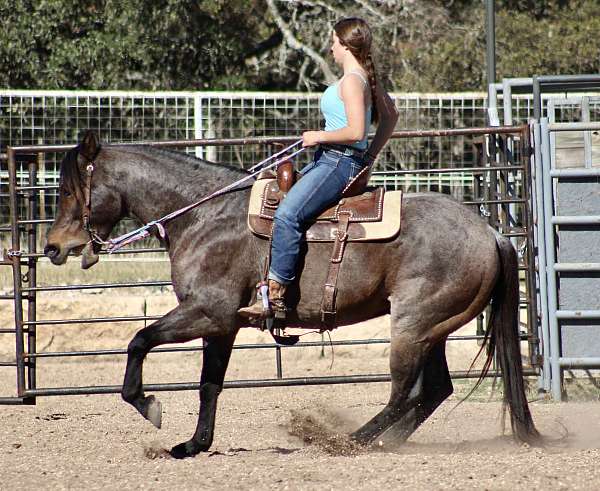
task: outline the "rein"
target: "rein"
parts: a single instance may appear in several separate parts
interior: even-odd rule
[[[248,169],[249,175],[242,178],[210,194],[191,204],[170,213],[156,220],[151,221],[139,228],[107,241],[103,240],[94,229],[90,227],[91,203],[91,181],[94,168],[93,159],[89,159],[86,169],[86,186],[84,190],[84,199],[85,203],[82,216],[84,229],[90,236],[90,241],[106,247],[106,251],[110,254],[127,245],[147,237],[151,234],[150,230],[155,227],[160,237],[165,240],[167,234],[163,225],[208,201],[224,194],[234,189],[243,183],[255,177],[263,171],[274,167],[307,149],[303,147],[267,165],[266,163],[290,150],[300,144],[303,140],[299,140],[267,158]]]

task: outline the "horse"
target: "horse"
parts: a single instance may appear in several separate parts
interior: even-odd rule
[[[444,351],[447,337],[483,311],[492,300],[487,333],[488,352],[484,370],[489,368],[495,348],[502,375],[504,403],[509,410],[513,435],[518,440],[535,446],[542,439],[534,424],[526,398],[518,328],[519,283],[516,252],[510,241],[487,224],[479,215],[447,195],[435,193],[408,193],[403,196],[401,234],[382,242],[355,242],[347,245],[344,265],[338,278],[337,321],[342,326],[390,313],[391,322],[390,345],[391,395],[383,410],[349,436],[359,444],[368,445],[388,430],[402,443],[454,392]],[[218,197],[166,224],[172,283],[179,305],[155,322],[138,331],[129,344],[121,397],[159,429],[161,425],[162,406],[155,396],[144,394],[142,379],[143,360],[152,348],[169,343],[182,343],[203,337],[204,345],[200,384],[200,407],[196,430],[190,439],[173,447],[169,453],[176,458],[190,457],[209,449],[213,441],[217,403],[237,332],[245,325],[236,310],[252,302],[270,242],[252,235],[246,220],[250,191],[248,186]],[[56,217],[48,234],[44,254],[57,266],[65,263],[70,252],[81,257],[81,268],[89,268],[98,261],[99,245],[123,217],[133,217],[146,224],[248,174],[241,168],[205,161],[180,152],[141,145],[101,145],[94,133],[88,132],[80,143],[66,154],[60,166],[59,196]],[[319,326],[321,297],[332,244],[306,243],[298,277],[290,292],[297,326]]]

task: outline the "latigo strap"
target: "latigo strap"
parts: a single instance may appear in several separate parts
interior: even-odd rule
[[[347,233],[350,217],[350,213],[344,212],[340,212],[338,220],[338,225],[326,282],[324,289],[321,307],[321,323],[328,329],[335,329],[336,313],[337,281],[348,237]]]

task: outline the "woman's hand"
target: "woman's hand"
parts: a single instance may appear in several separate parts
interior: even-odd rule
[[[302,134],[303,142],[303,147],[311,147],[316,145],[320,143],[320,138],[321,131],[307,131]]]

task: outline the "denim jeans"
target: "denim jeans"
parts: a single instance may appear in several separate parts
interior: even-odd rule
[[[365,165],[362,158],[357,156],[347,156],[338,151],[318,149],[315,154],[313,162],[303,169],[301,173],[302,177],[290,190],[279,206],[274,217],[274,223],[269,278],[283,284],[290,284],[296,278],[296,266],[302,240],[311,220],[340,199],[342,192],[347,185],[362,169]]]

